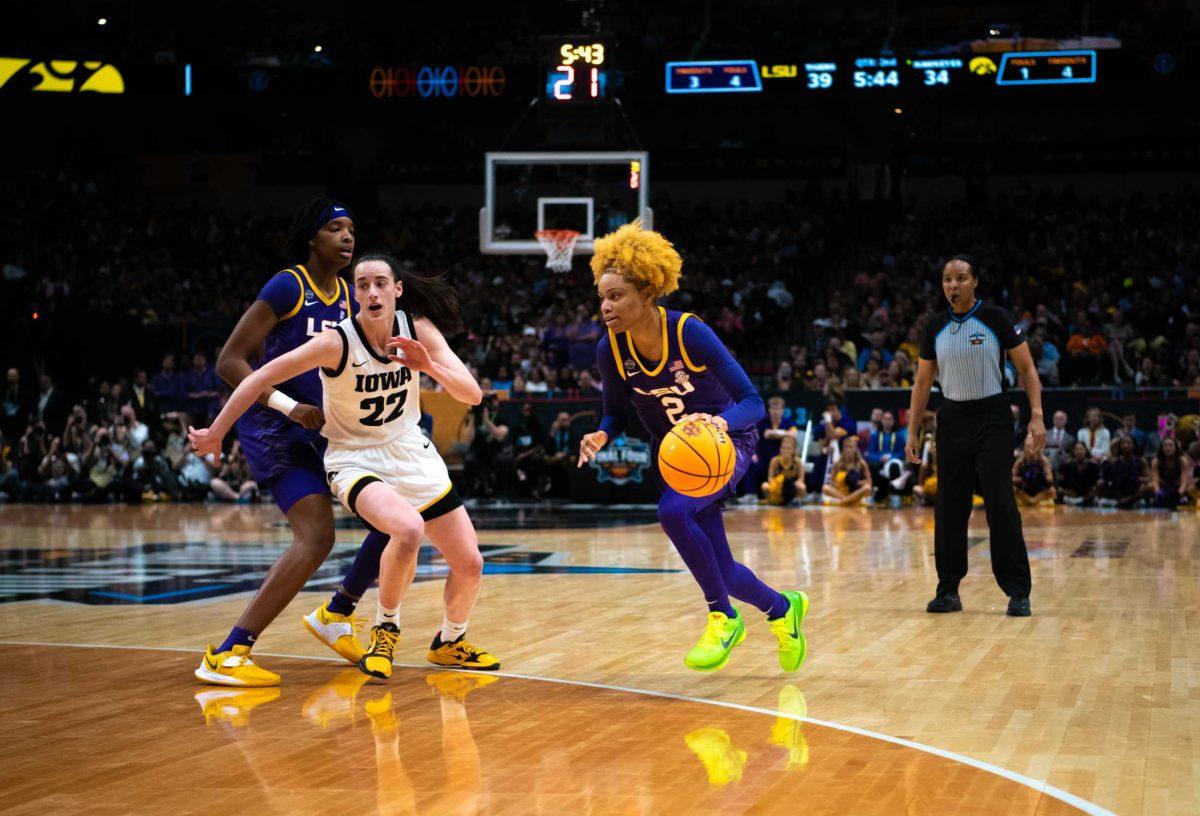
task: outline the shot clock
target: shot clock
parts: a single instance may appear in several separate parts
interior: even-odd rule
[[[561,35],[538,38],[542,66],[540,94],[543,101],[562,106],[576,106],[594,104],[608,99],[611,75],[611,44],[606,38],[584,35]]]

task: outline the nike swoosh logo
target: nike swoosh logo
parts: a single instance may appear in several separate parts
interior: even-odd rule
[[[214,670],[218,669],[218,664],[213,660],[212,660],[206,655],[204,659],[206,665],[209,669]]]
[[[799,634],[798,624],[794,621],[793,626],[791,633],[791,638],[798,638]]]
[[[366,364],[365,361],[361,363],[354,363],[353,362],[352,367],[360,367]]]
[[[430,442],[428,441],[426,441],[423,447],[424,449],[428,449],[430,446]]]
[[[727,640],[722,639],[721,642],[722,646],[727,649],[730,648],[730,644],[733,642],[736,637],[736,633]]]

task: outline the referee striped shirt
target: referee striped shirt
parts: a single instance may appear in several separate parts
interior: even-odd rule
[[[978,400],[994,396],[1004,391],[1004,354],[1025,342],[1021,329],[1015,325],[1005,309],[979,301],[966,313],[958,315],[948,308],[928,321],[921,340],[920,358],[937,362],[939,383],[945,398],[958,402]]]

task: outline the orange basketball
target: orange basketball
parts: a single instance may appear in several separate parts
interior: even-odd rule
[[[736,463],[736,451],[727,433],[706,422],[693,421],[675,425],[662,441],[658,454],[658,466],[664,482],[677,492],[693,497],[702,497],[714,494],[726,486],[733,474]]]

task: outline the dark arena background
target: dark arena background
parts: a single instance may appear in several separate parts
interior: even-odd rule
[[[0,15],[0,603],[0,720],[8,748],[0,775],[3,813],[842,814],[1194,814],[1200,811],[1200,120],[1200,3],[1172,0],[641,3],[595,0],[549,3],[84,2],[6,5]],[[478,535],[482,589],[469,634],[503,662],[496,672],[427,661],[458,564],[428,539],[419,548],[389,680],[367,675],[315,639],[309,618],[354,569],[366,526],[332,495],[333,525],[294,535],[276,481],[256,478],[235,429],[218,460],[194,454],[187,429],[209,427],[230,395],[227,341],[273,275],[289,268],[303,293],[292,315],[326,297],[288,246],[293,214],[320,196],[352,210],[356,253],[390,252],[404,275],[442,275],[458,292],[465,329],[446,339],[483,393],[471,406],[420,374],[420,431],[440,454]],[[759,436],[722,495],[729,553],[771,586],[807,592],[807,657],[797,672],[780,671],[776,628],[740,600],[749,635],[720,672],[693,672],[681,659],[706,624],[703,594],[672,542],[654,438],[637,418],[582,467],[579,450],[605,414],[597,344],[609,335],[589,262],[601,237],[634,220],[668,238],[683,259],[679,288],[661,304],[701,320],[742,367],[762,402]],[[1030,564],[1032,617],[1016,616],[991,573],[997,494],[976,484],[958,615],[927,614],[937,583],[939,413],[948,405],[937,380],[925,415],[909,416],[927,327],[947,319],[942,270],[959,253],[970,257],[981,301],[1004,310],[1033,363],[1001,353],[1006,442],[986,465],[1010,471]],[[257,628],[238,617],[287,570],[307,534],[319,554]],[[246,654],[217,647],[232,625],[274,683],[198,683],[196,662],[247,678]],[[372,638],[379,589],[372,583],[346,633]],[[675,361],[673,394],[687,395],[692,362]],[[653,374],[634,350],[620,375]],[[673,422],[685,401],[662,398]],[[339,272],[353,298],[352,262]]]

